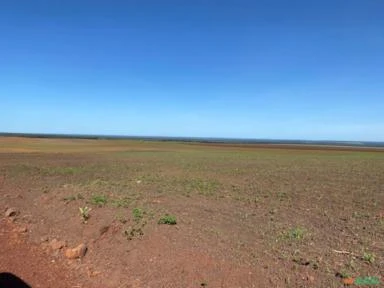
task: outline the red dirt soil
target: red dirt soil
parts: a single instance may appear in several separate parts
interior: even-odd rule
[[[21,227],[16,225],[9,220],[5,219],[0,219],[0,272],[10,272],[20,278],[33,288],[46,287],[66,288],[71,287],[87,287],[80,284],[75,273],[71,272],[62,262],[56,261],[53,257],[49,255],[40,247],[27,242],[24,233],[20,232]]]
[[[0,174],[0,272],[10,272],[20,277],[32,287],[172,288],[207,287],[223,288],[282,287],[326,287],[339,288],[342,283],[335,275],[345,271],[353,276],[380,276],[384,270],[384,220],[382,216],[384,180],[384,155],[378,152],[304,151],[291,149],[255,149],[214,145],[93,141],[64,141],[28,140],[17,142],[0,142]],[[70,249],[84,242],[89,247],[84,259],[69,260],[64,257],[65,249],[53,250],[49,243],[54,239],[65,241]],[[158,219],[166,213],[177,216],[177,225],[158,225]],[[349,251],[359,256],[368,251],[376,258],[370,262],[352,255],[335,253],[334,249]],[[82,206],[92,208],[87,224],[83,222],[79,210]],[[3,216],[8,207],[13,207],[20,213],[13,219]],[[134,219],[133,210],[137,208],[145,212],[141,219]],[[99,205],[93,200],[104,195],[108,200],[105,205]],[[142,229],[142,233],[129,238],[132,228]],[[26,149],[32,153],[14,153],[15,149]]]

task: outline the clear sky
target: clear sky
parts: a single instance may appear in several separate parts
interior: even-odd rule
[[[0,132],[13,132],[177,136],[334,140],[361,140],[384,141],[384,0],[327,0],[317,1],[257,0],[127,0],[122,1],[76,0],[16,0],[2,2],[0,9]]]

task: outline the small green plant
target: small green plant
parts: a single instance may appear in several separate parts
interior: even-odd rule
[[[284,238],[292,240],[302,240],[305,236],[306,230],[300,227],[295,227],[297,228],[293,228],[284,233]]]
[[[89,212],[91,211],[91,208],[85,207],[80,207],[79,209],[81,217],[84,223],[87,223],[87,219],[88,220],[90,216]]]
[[[341,270],[343,271],[336,273],[336,276],[338,276],[344,279],[349,278],[351,278],[352,274],[345,270]]]
[[[375,259],[375,255],[373,253],[369,253],[365,252],[363,256],[363,260],[371,264],[374,263]]]
[[[107,197],[104,195],[93,195],[91,198],[91,203],[98,206],[99,207],[100,207],[104,206],[107,202]]]
[[[175,216],[167,214],[166,214],[160,218],[158,222],[158,224],[162,224],[173,225],[177,224],[177,221]]]
[[[138,208],[134,208],[132,211],[134,221],[137,223],[141,220],[143,219],[144,215],[144,211],[142,209]]]

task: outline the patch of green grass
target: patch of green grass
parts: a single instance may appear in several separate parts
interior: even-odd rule
[[[93,195],[90,200],[91,203],[98,206],[99,207],[100,207],[104,206],[107,202],[107,196],[103,195]]]
[[[365,252],[363,255],[363,260],[371,264],[373,264],[375,260],[375,255],[372,253]]]
[[[177,220],[175,216],[173,215],[166,214],[160,218],[158,222],[158,224],[162,224],[173,225],[177,224]]]
[[[134,208],[132,211],[133,218],[136,223],[137,223],[143,219],[145,212],[144,213],[143,209],[139,208]]]
[[[343,270],[340,272],[336,274],[340,276],[340,277],[345,279],[346,278],[351,278],[352,276],[353,275],[349,272],[345,270]]]
[[[304,238],[306,234],[306,230],[304,228],[298,227],[296,227],[289,230],[282,234],[285,239],[292,240],[300,240],[304,239]]]

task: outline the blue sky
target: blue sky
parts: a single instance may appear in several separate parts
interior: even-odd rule
[[[250,0],[201,0],[187,1],[173,0],[97,1],[18,0],[3,2],[0,11],[0,132],[100,134],[292,139],[368,140],[384,142],[384,2],[380,0],[326,0],[322,1]]]

